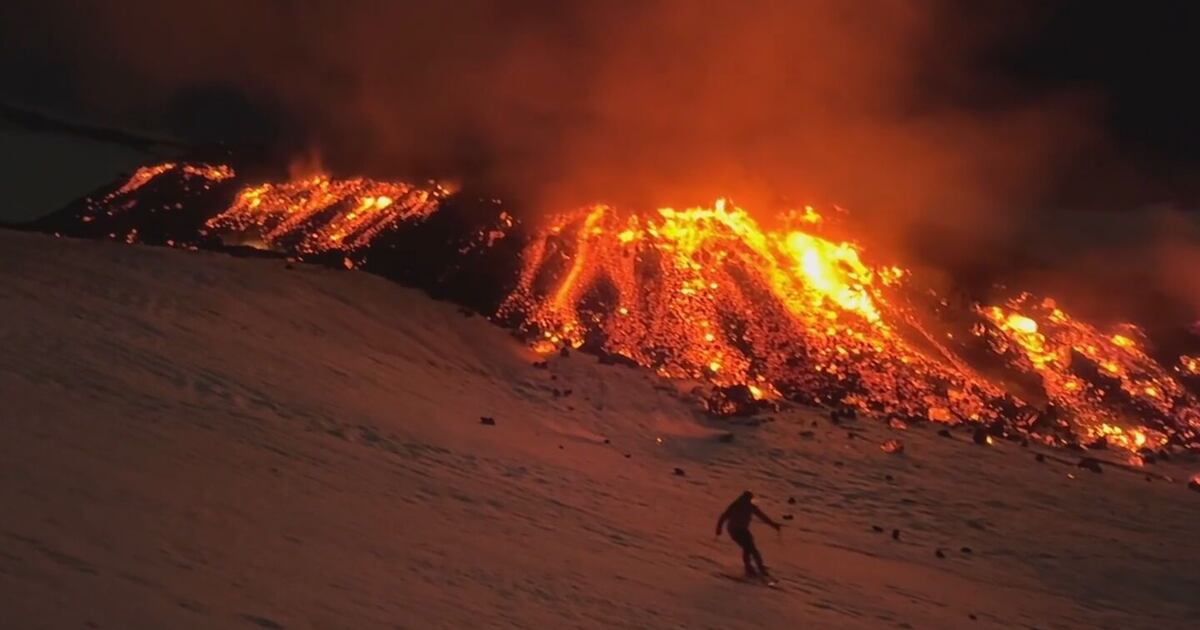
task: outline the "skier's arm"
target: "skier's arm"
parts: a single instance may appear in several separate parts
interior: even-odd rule
[[[732,506],[729,507],[721,514],[717,523],[716,534],[718,537],[721,534],[725,521],[728,520]]]
[[[780,530],[781,525],[775,522],[765,515],[757,506],[753,506],[753,511],[756,516],[768,525],[772,527],[777,530]]]

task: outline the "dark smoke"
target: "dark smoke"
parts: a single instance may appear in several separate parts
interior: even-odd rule
[[[192,137],[268,144],[291,156],[319,155],[325,167],[338,173],[451,178],[497,193],[527,209],[556,210],[598,200],[643,206],[705,203],[729,195],[761,215],[793,203],[838,203],[863,218],[874,247],[928,264],[976,268],[983,277],[1021,257],[1025,234],[1040,223],[1065,186],[1094,187],[1097,180],[1124,191],[1146,183],[1126,171],[1096,122],[1104,104],[1084,91],[1024,89],[1003,72],[1002,44],[1045,17],[1009,2],[963,3],[891,0],[627,1],[507,1],[503,0],[310,2],[261,1],[123,2],[41,2],[9,7],[0,35],[26,55],[4,90],[49,99],[97,116]]]

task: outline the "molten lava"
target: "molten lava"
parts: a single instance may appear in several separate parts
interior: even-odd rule
[[[564,344],[621,356],[669,377],[706,379],[720,386],[749,386],[756,397],[785,397],[806,402],[851,406],[878,416],[951,422],[1001,422],[1031,438],[1052,443],[1099,440],[1131,450],[1160,447],[1173,432],[1195,439],[1200,406],[1172,375],[1144,352],[1139,330],[1128,325],[1108,335],[1069,316],[1050,301],[1035,309],[1026,295],[1003,307],[976,307],[973,331],[1010,371],[1039,379],[1047,407],[1036,406],[1018,396],[1003,378],[983,377],[964,356],[968,353],[936,340],[956,335],[930,329],[916,313],[905,270],[891,266],[868,266],[856,244],[830,241],[814,233],[823,220],[813,208],[794,214],[783,230],[764,230],[744,211],[720,200],[713,208],[665,209],[649,215],[624,215],[604,205],[558,216],[527,246],[519,287],[501,307],[501,314],[517,313],[540,351],[549,352]],[[1196,363],[1184,357],[1180,369],[1194,369]]]
[[[723,392],[707,406],[720,414],[758,407],[780,398],[860,410],[901,427],[913,420],[987,423],[983,436],[1007,434],[1059,445],[1072,441],[1118,446],[1134,451],[1200,442],[1200,403],[1184,384],[1200,378],[1200,358],[1179,354],[1170,368],[1151,358],[1144,333],[1130,324],[1106,331],[1073,318],[1053,301],[1022,294],[1002,304],[955,307],[928,289],[919,289],[907,269],[868,263],[860,246],[822,236],[830,221],[811,206],[788,214],[779,229],[764,229],[747,212],[723,200],[711,207],[626,214],[603,204],[556,215],[524,239],[520,273],[506,298],[489,303],[500,319],[519,328],[535,351],[547,355],[569,345],[650,368],[666,377],[706,380]],[[361,178],[337,179],[319,175],[286,182],[246,186],[216,208],[200,208],[201,232],[294,255],[333,254],[319,258],[349,268],[370,268],[371,260],[393,261],[409,249],[389,249],[377,256],[367,251],[383,237],[428,221],[454,194],[436,183],[423,186]],[[107,233],[107,223],[139,206],[138,196],[155,179],[174,172],[186,190],[197,180],[204,191],[235,176],[229,166],[167,163],[138,169],[128,181],[73,215],[95,233]],[[447,245],[451,259],[518,238],[512,217],[501,211],[489,225],[473,226],[470,242]],[[180,208],[182,201],[163,206],[161,185],[149,210]],[[139,229],[121,230],[128,242],[139,241]]]
[[[836,243],[794,227],[778,231],[763,230],[745,211],[720,200],[713,208],[663,209],[650,216],[622,215],[606,205],[558,217],[527,249],[520,285],[500,311],[522,313],[526,329],[542,337],[539,341],[601,350],[653,368],[666,377],[707,379],[719,385],[748,385],[772,398],[782,395],[818,403],[844,403],[873,413],[943,421],[997,419],[994,404],[1004,393],[951,361],[931,359],[900,331],[910,326],[910,318],[888,298],[906,273],[895,267],[870,268],[862,262],[859,248],[850,243]],[[811,207],[792,222],[809,228],[820,221]]]
[[[382,182],[363,178],[335,180],[323,175],[280,184],[267,183],[245,189],[239,193],[232,206],[206,223],[206,228],[220,233],[251,234],[271,248],[309,254],[331,251],[352,251],[368,245],[376,235],[403,222],[427,218],[437,210],[438,202],[448,195],[448,191],[437,185],[423,188],[403,183]]]

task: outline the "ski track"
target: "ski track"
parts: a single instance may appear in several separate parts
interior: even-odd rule
[[[815,411],[791,407],[757,428],[704,419],[688,399],[687,384],[664,383],[645,371],[600,364],[588,355],[552,356],[547,369],[503,329],[370,275],[220,256],[0,231],[0,610],[7,628],[435,628],[496,627],[757,628],[1188,628],[1200,614],[1200,542],[1195,534],[1200,497],[1181,486],[1109,469],[1104,475],[1033,460],[1033,450],[1006,443],[990,448],[938,437],[932,425],[897,433],[865,419],[852,423],[859,440]],[[754,488],[769,515],[793,514],[781,537],[759,525],[754,533],[782,589],[750,588],[712,574],[738,570],[739,552],[727,538],[713,540],[716,515],[744,487]],[[905,441],[905,455],[884,455],[877,445],[889,436]],[[1155,470],[1181,478],[1197,465],[1176,461]]]

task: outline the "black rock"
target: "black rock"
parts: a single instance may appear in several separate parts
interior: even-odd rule
[[[1039,462],[1040,463],[1044,463],[1045,461],[1045,457],[1043,454],[1039,453],[1035,455],[1035,461]]]
[[[988,444],[989,433],[987,429],[983,427],[979,427],[974,432],[972,438],[975,444],[984,445]]]
[[[572,389],[564,389],[562,392],[562,397],[566,397],[571,395],[573,391]]]
[[[562,358],[568,358],[570,355],[570,351],[567,346],[563,346],[560,350],[559,353]]]
[[[792,505],[796,504],[796,499],[793,497],[789,497],[788,502],[788,504]]]
[[[631,458],[631,454],[629,453],[624,453],[624,457],[627,458]]]
[[[771,410],[774,406],[769,401],[757,399],[747,385],[734,385],[725,387],[716,387],[705,398],[704,402],[706,409],[710,415],[718,417],[746,417]]]
[[[605,438],[603,441],[604,444],[610,444],[611,442],[609,438]]]
[[[892,534],[893,541],[894,540],[898,540],[900,539],[900,535],[901,533],[899,529],[893,529]]]
[[[1089,470],[1095,473],[1101,473],[1103,472],[1100,461],[1089,457],[1084,457],[1077,463],[1077,467]]]
[[[494,418],[485,416],[480,418],[480,422],[482,425],[493,426],[497,424]]]
[[[1085,446],[1092,450],[1106,450],[1108,447],[1108,441],[1106,436],[1102,436]]]
[[[834,461],[833,463],[835,467],[843,467],[844,465],[844,463],[840,461]]]
[[[937,435],[944,438],[952,438],[951,432],[947,429],[940,429],[937,431]]]
[[[788,521],[789,521],[793,520],[794,516],[790,513],[786,513],[782,515],[782,519]]]
[[[532,364],[532,367],[539,369],[548,369],[548,362],[544,361],[537,361]]]
[[[977,620],[977,619],[976,615],[972,614],[968,614],[968,618],[972,620]]]
[[[1200,481],[1193,477],[1188,484],[1188,488],[1194,491],[1200,492]]]
[[[730,443],[734,441],[734,435],[731,433],[722,433],[717,436],[717,441],[723,443]]]
[[[810,430],[806,430],[799,433],[800,436],[807,439],[811,439],[815,436],[815,432]]]
[[[884,528],[876,525],[872,525],[872,530],[877,533],[882,533],[884,530]]]
[[[965,554],[971,554],[973,550],[969,547],[964,546],[962,547],[961,547],[960,551]]]
[[[677,467],[675,468],[674,469],[674,475],[679,476],[685,476],[685,471],[682,469]]]
[[[946,557],[944,553],[941,549],[936,549],[935,552],[935,556],[940,559],[944,559]]]

